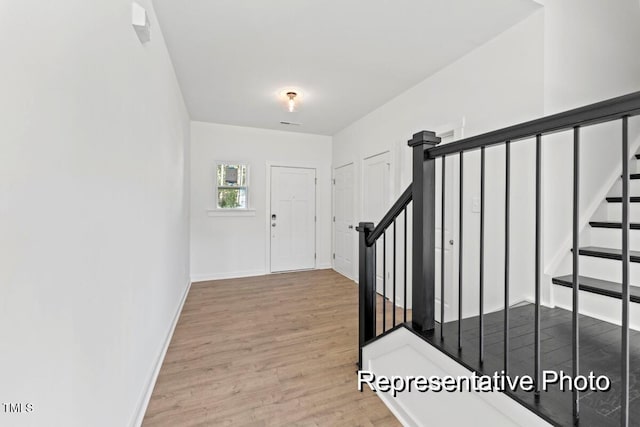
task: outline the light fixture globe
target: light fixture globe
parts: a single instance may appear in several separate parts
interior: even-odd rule
[[[288,111],[292,113],[297,111],[298,106],[299,108],[299,102],[302,98],[302,94],[299,89],[291,88],[287,88],[279,91],[279,98],[286,102],[286,107]]]
[[[288,106],[289,112],[294,112],[295,110],[295,99],[297,95],[297,93],[292,91],[288,92],[287,91],[288,102]]]

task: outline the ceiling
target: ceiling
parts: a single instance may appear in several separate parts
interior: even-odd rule
[[[530,0],[388,0],[154,0],[154,5],[192,120],[329,135],[335,133],[528,16],[540,6]],[[304,95],[297,112],[289,113],[278,95],[281,90],[290,87],[300,88]],[[298,122],[301,126],[284,126],[279,121]]]

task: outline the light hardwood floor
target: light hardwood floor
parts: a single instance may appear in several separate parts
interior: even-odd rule
[[[143,426],[245,425],[250,426],[274,426],[297,425],[314,426],[399,425],[397,420],[373,392],[366,390],[362,393],[357,391],[358,294],[356,284],[331,270],[321,270],[247,278],[204,282],[193,284],[165,359],[144,420]]]

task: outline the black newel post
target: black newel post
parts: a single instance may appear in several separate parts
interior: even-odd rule
[[[427,150],[437,145],[442,140],[433,132],[425,131],[414,134],[408,144],[413,150],[413,181],[412,185],[413,201],[413,230],[412,301],[412,324],[415,329],[421,331],[429,331],[434,329],[435,325],[435,187],[435,159],[425,160],[425,155]]]
[[[360,222],[357,229],[359,233],[359,368],[362,369],[362,348],[367,342],[375,337],[376,313],[376,268],[375,264],[376,252],[376,248],[375,244],[368,246],[367,241],[368,237],[374,229],[374,224],[370,222]]]

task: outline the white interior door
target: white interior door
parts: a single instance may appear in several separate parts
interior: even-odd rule
[[[349,278],[354,278],[354,234],[355,230],[354,217],[354,163],[334,169],[334,270]]]
[[[458,229],[459,183],[459,159],[456,155],[446,159],[445,174],[445,211],[444,244],[445,264],[445,293],[444,297],[445,313],[445,321],[456,320],[458,315],[458,271],[456,267],[458,255],[458,248],[457,235]],[[435,290],[436,320],[440,322],[441,286],[441,235],[442,231],[441,224],[441,190],[442,164],[440,158],[436,162],[436,221]],[[453,131],[443,135],[439,135],[442,139],[441,145],[453,141]]]
[[[312,269],[315,265],[315,169],[271,166],[271,206],[270,217],[271,237],[270,248],[271,272],[278,272],[295,270]]]
[[[391,182],[391,176],[390,172],[391,164],[391,156],[389,151],[381,154],[365,159],[363,163],[363,211],[365,221],[372,221],[376,226],[391,206],[390,194]],[[382,237],[376,247],[376,289],[378,293],[383,294],[383,254]],[[392,256],[389,250],[392,250],[391,241],[392,235],[388,232],[387,247],[387,269],[386,292],[387,297],[391,297],[392,289],[392,273],[390,268]]]

